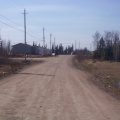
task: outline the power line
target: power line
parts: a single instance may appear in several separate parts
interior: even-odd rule
[[[23,25],[17,23],[7,18],[2,15],[0,15],[1,17],[15,24],[23,27]]]
[[[0,15],[1,17],[15,24],[23,27],[24,26],[13,21],[2,15]],[[0,22],[8,26],[13,28],[22,32],[25,32],[21,30],[12,26],[1,21]],[[40,39],[36,37],[27,32],[25,33],[32,37],[39,40]]]
[[[1,21],[0,22],[8,26],[17,30],[21,32],[25,32],[24,31],[14,27]]]
[[[4,22],[0,21],[1,23],[10,27],[21,32],[25,32],[24,31],[12,26]],[[27,34],[35,39],[40,40],[40,39],[34,36],[27,32],[25,33]]]
[[[32,37],[41,41],[44,41],[39,39],[40,38],[35,37],[29,33],[27,32],[25,33]]]
[[[21,32],[25,32],[24,31],[17,28],[4,22],[0,21],[1,23],[6,25],[12,28]],[[23,25],[17,23],[2,15],[0,15],[0,17],[1,17],[15,24],[23,27]],[[43,40],[41,40],[38,38],[27,32],[25,33],[35,39],[42,41]],[[43,42],[44,42],[44,47],[45,45],[45,36]],[[44,27],[43,29],[45,30]]]

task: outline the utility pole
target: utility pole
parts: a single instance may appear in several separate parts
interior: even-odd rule
[[[76,50],[76,39],[75,41],[75,52]]]
[[[51,50],[51,40],[52,34],[50,32],[50,52]]]
[[[26,60],[26,13],[27,15],[25,8],[24,10],[24,14],[23,12],[24,16],[24,34],[25,46],[25,62]]]
[[[80,40],[79,42],[79,51],[80,49]]]
[[[44,30],[45,30],[43,26],[43,40],[44,52],[44,56],[45,54],[45,39]]]
[[[55,51],[55,37],[54,39],[54,53]]]

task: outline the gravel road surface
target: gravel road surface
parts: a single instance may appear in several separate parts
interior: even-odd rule
[[[120,120],[120,102],[103,91],[99,89],[91,82],[89,77],[86,73],[79,70],[75,68],[72,64],[72,60],[73,56],[63,56],[48,58],[44,58],[45,62],[43,63],[28,67],[20,72],[9,77],[5,78],[0,81],[0,120]]]

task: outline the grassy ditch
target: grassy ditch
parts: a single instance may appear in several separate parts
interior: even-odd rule
[[[103,61],[99,61],[93,62],[93,60],[89,59],[90,60],[86,59],[88,60],[85,59],[81,61],[78,61],[76,57],[73,60],[74,65],[79,69],[85,71],[86,71],[92,75],[92,77],[91,81],[95,84],[100,88],[108,93],[113,96],[120,100],[120,62],[115,62]]]
[[[2,58],[4,59],[0,59],[0,79],[5,77],[18,71],[18,70],[22,70],[21,69],[34,64],[41,63],[44,61],[40,60],[36,60],[38,61],[32,60],[25,62],[24,63],[23,59],[8,59]]]

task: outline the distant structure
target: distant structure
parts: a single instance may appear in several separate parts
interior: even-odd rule
[[[44,49],[45,51],[45,54],[51,55],[52,54],[51,50],[46,48],[45,47],[45,50],[43,46],[42,48],[39,44],[39,46],[35,45],[32,46],[27,44],[26,45],[23,43],[19,43],[17,44],[12,46],[12,53],[15,54],[24,54],[26,49],[26,54],[30,54],[39,55],[43,55],[44,53]]]
[[[21,53],[24,54],[25,53],[25,49],[26,49],[26,52],[27,54],[31,54],[32,51],[31,51],[31,48],[32,46],[31,46],[27,44],[25,45],[26,44],[20,43],[12,46],[12,53]],[[25,48],[25,47],[27,47]]]
[[[1,34],[0,37],[0,49],[2,47],[2,43]]]

